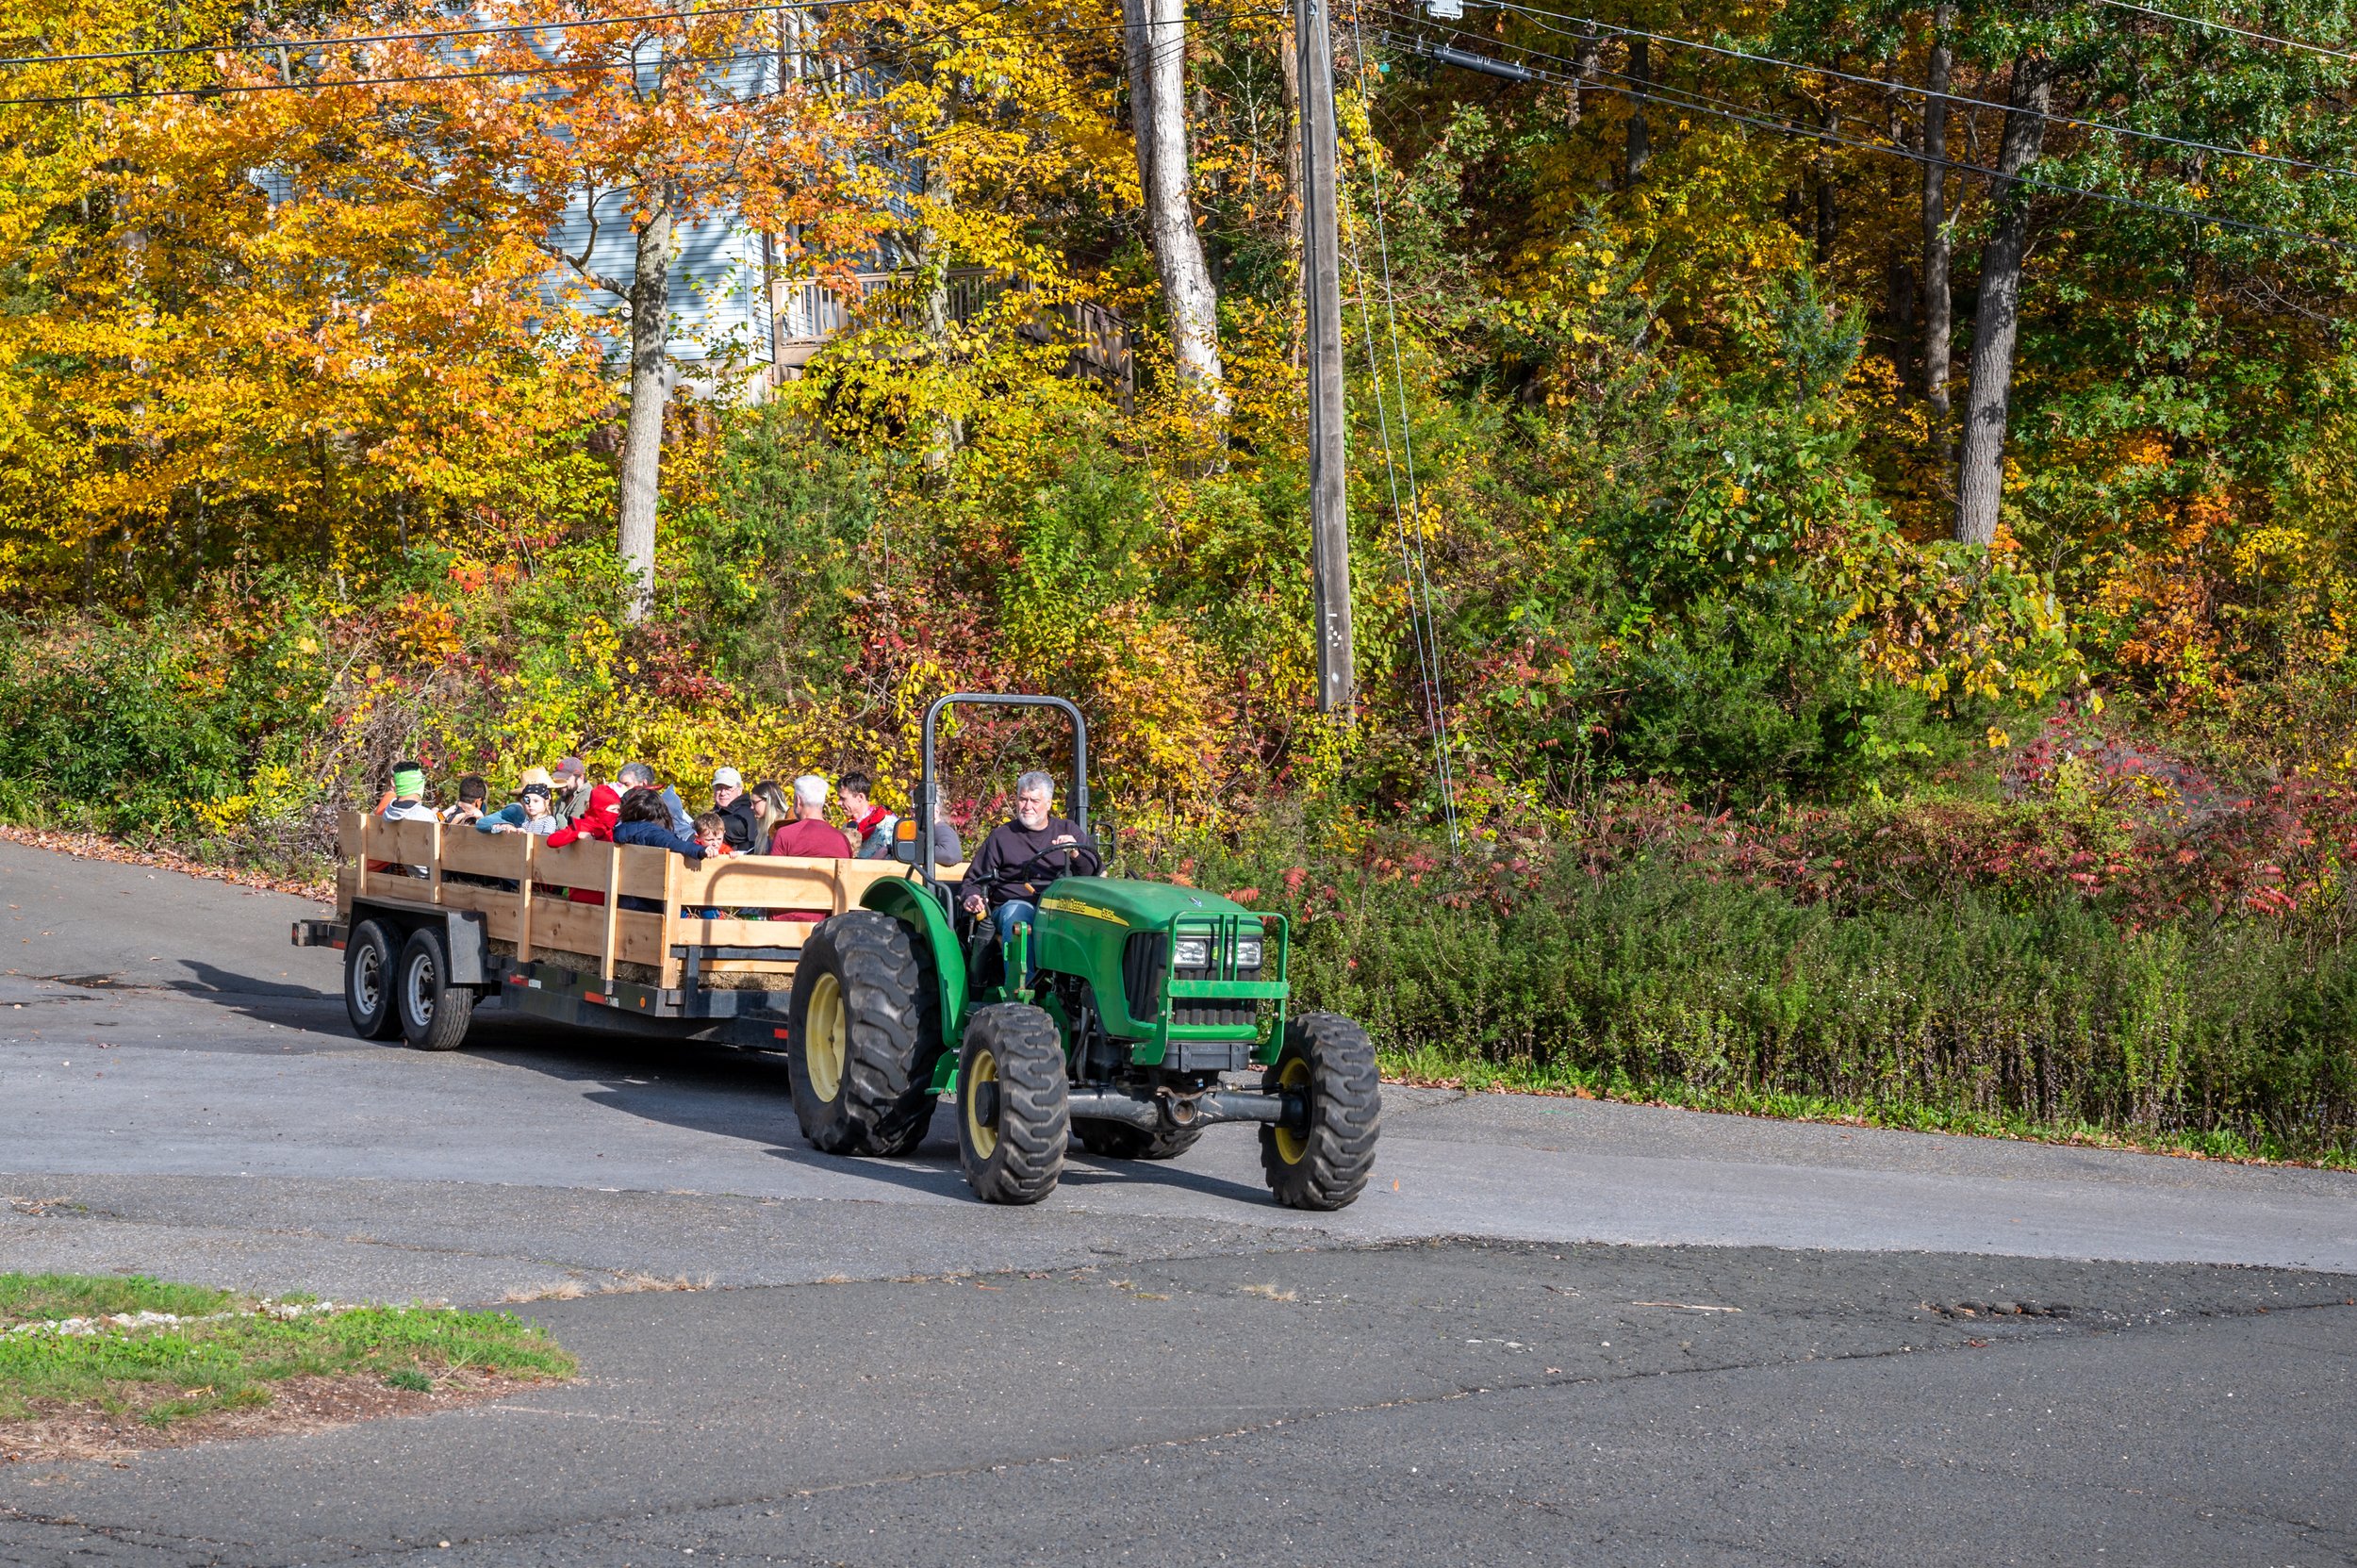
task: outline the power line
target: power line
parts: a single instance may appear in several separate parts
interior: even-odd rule
[[[802,0],[786,0],[783,3],[702,8],[618,16],[357,36],[300,39],[265,39],[246,43],[217,42],[79,55],[0,58],[0,68],[125,60],[182,55],[345,47],[376,43],[427,41],[506,33],[552,31],[589,26],[625,25],[662,21],[807,8]],[[882,0],[832,0],[841,6],[876,4]]]
[[[2032,112],[2004,103],[1939,92],[1910,84],[1677,37],[1598,23],[1587,18],[1541,10],[1507,0],[1492,0],[1499,8],[1527,16],[1557,37],[1581,37],[1547,24],[1552,20],[1577,22],[1600,34],[1639,38],[1748,62],[1770,65],[1966,107],[2021,114]],[[2212,143],[2072,115],[2045,112],[2036,116],[2048,123],[2163,143],[2188,150],[2271,163],[2296,169],[2357,178],[2357,168],[2319,163],[2294,157]]]
[[[2254,41],[2347,61],[2357,62],[2357,54],[2307,41],[2282,37],[2231,24],[2130,3],[2126,0],[2095,0],[2100,3],[2118,9],[2229,33]]]
[[[499,67],[417,74],[311,79],[304,81],[131,90],[116,92],[42,95],[0,98],[0,107],[128,102],[184,97],[203,98],[285,91],[313,92],[340,88],[373,88],[498,77],[523,77],[643,69],[650,65],[718,64],[773,58],[779,51],[766,49],[709,56],[679,55],[650,62],[630,60],[556,62],[535,66]],[[1063,26],[1048,30],[1057,35],[1128,30],[1129,24],[1121,22]],[[1233,20],[1281,14],[1277,8],[1209,13],[1202,20]],[[1039,34],[964,32],[963,38],[1020,41]],[[862,66],[886,57],[891,50],[872,50],[858,58]],[[957,30],[952,27],[916,41],[924,43]],[[885,0],[832,0],[836,3],[882,3]]]
[[[1439,635],[1422,527],[1422,510],[1416,472],[1379,171],[1369,182],[1383,286],[1386,321],[1407,488],[1407,508],[1401,508],[1400,473],[1393,466],[1382,366],[1376,356],[1366,284],[1355,223],[1349,227],[1349,245],[1371,381],[1375,389],[1385,469],[1401,558],[1403,586],[1409,597],[1409,621],[1424,686],[1422,701],[1433,747],[1435,774],[1453,854],[1458,850],[1459,838]],[[1362,112],[1373,115],[1364,77],[1365,45],[1357,7],[1352,11],[1352,41]]]
[[[1523,66],[1541,80],[1596,91],[1722,119],[1804,140],[1814,140],[1986,177],[2056,194],[2082,197],[2118,206],[2348,252],[2357,252],[2357,243],[2320,234],[2301,232],[2200,210],[2174,206],[2089,188],[2064,185],[2025,174],[2009,175],[1986,166],[1930,156],[1898,144],[1868,140],[1800,123],[1721,108],[1638,89],[1599,83],[1593,75],[1569,74],[1534,66]],[[1508,44],[1525,55],[1576,67],[1578,62],[1525,46]],[[1413,52],[1429,53],[1428,47],[1409,37],[1400,41]],[[1410,14],[1392,11],[1393,19],[1410,22],[1422,20]],[[1601,71],[1596,75],[1619,75]]]

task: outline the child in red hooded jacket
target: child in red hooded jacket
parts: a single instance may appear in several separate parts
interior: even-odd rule
[[[569,824],[552,833],[545,841],[552,847],[559,847],[580,840],[609,842],[618,822],[621,798],[619,791],[612,784],[601,784],[592,790],[587,808]],[[603,905],[605,896],[600,891],[576,888],[568,890],[568,900],[576,903]]]

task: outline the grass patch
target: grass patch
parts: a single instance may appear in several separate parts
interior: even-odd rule
[[[144,1276],[92,1276],[56,1274],[0,1273],[0,1327],[31,1322],[148,1312],[191,1316],[229,1310],[238,1299],[233,1292],[203,1286],[163,1282]]]
[[[33,1320],[115,1311],[171,1311],[192,1316],[227,1312],[206,1321],[71,1334],[42,1328],[0,1333],[0,1421],[33,1419],[72,1408],[90,1408],[159,1427],[188,1416],[270,1402],[272,1383],[297,1377],[369,1378],[389,1388],[426,1393],[448,1373],[470,1371],[530,1378],[570,1377],[576,1362],[541,1329],[504,1312],[429,1307],[365,1307],[277,1317],[229,1293],[145,1279],[52,1275],[0,1277],[0,1284],[27,1303],[107,1303],[67,1312],[36,1306]]]
[[[2264,1134],[2255,1142],[2231,1131],[2165,1131],[2041,1120],[2023,1114],[1915,1102],[1858,1099],[1729,1085],[1702,1086],[1677,1081],[1640,1081],[1560,1062],[1494,1061],[1442,1048],[1378,1051],[1378,1066],[1385,1080],[1415,1086],[1458,1088],[1470,1092],[1528,1093],[1800,1121],[2018,1140],[2251,1163],[2283,1164],[2357,1172],[2357,1154],[2344,1149],[2293,1151]]]

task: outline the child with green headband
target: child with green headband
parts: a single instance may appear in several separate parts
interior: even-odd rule
[[[402,761],[395,764],[391,771],[391,797],[380,806],[380,816],[387,820],[435,820],[437,815],[426,801],[427,790],[425,777],[421,765],[414,761]]]

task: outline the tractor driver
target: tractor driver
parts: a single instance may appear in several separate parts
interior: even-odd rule
[[[1003,947],[1017,924],[1031,924],[1036,919],[1036,900],[1045,886],[1066,875],[1094,875],[1102,869],[1101,858],[1088,834],[1072,821],[1051,815],[1054,783],[1044,771],[1025,772],[1017,781],[1014,818],[993,829],[974,855],[964,879],[964,907],[978,918],[989,916]]]

